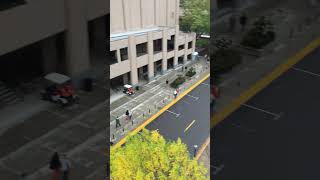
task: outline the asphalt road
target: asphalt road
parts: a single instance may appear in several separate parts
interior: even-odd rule
[[[190,154],[192,155],[194,154],[194,150],[193,146],[196,145],[201,146],[205,141],[208,137],[210,132],[210,111],[209,107],[210,101],[209,95],[210,89],[210,80],[208,79],[196,87],[196,88],[181,99],[174,105],[162,114],[155,120],[145,127],[150,130],[158,130],[166,139],[171,140],[176,140],[180,137],[183,142],[187,144]]]
[[[268,86],[243,105],[214,128],[212,135],[213,144],[211,160],[213,164],[211,174],[214,179],[225,180],[239,179],[252,180],[285,180],[320,179],[319,166],[320,168],[320,49],[318,48],[274,81]]]

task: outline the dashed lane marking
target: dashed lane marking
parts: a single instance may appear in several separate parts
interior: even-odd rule
[[[298,71],[306,73],[310,75],[312,75],[320,77],[320,74],[315,73],[305,70],[298,68],[293,67],[292,69]]]
[[[184,132],[188,131],[189,128],[194,124],[196,120],[193,120],[186,128],[184,131]]]
[[[200,83],[203,85],[210,86],[210,84],[204,83]]]
[[[242,105],[251,109],[257,110],[273,116],[274,116],[274,119],[278,119],[282,116],[279,114],[273,113],[269,111],[259,108],[246,104],[242,104]]]
[[[198,98],[200,97],[197,97],[187,94],[187,96],[195,99],[196,100],[200,99]]]
[[[213,170],[213,174],[216,175],[224,169],[224,164],[222,164],[218,166],[212,166],[214,165],[210,166],[215,170]]]
[[[179,117],[181,115],[179,114],[171,111],[169,110],[165,110],[168,112],[175,115],[177,117]]]
[[[180,100],[183,102],[189,105],[192,103],[189,102],[184,100]]]

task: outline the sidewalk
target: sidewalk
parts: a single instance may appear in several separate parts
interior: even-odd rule
[[[320,35],[320,16],[319,11],[305,7],[295,1],[292,6],[283,3],[273,8],[267,9],[254,16],[265,15],[270,17],[275,24],[276,35],[276,40],[265,47],[265,52],[261,57],[255,58],[249,57],[244,57],[244,63],[235,68],[229,73],[222,75],[222,82],[220,86],[221,93],[219,99],[216,100],[215,109],[215,113],[219,112],[226,107],[243,92],[253,85],[256,82],[269,73],[277,66],[287,61],[287,59],[295,54],[313,40]],[[291,29],[293,30],[293,37],[289,36]],[[230,37],[237,41],[241,38]]]
[[[98,82],[93,91],[91,92],[78,91],[80,98],[80,104],[65,108],[56,105],[36,113],[22,122],[6,130],[0,137],[0,174],[2,179],[11,180],[19,179],[19,175],[25,171],[28,175],[28,179],[48,179],[50,174],[48,167],[49,162],[53,152],[66,153],[71,160],[74,168],[73,176],[78,177],[78,179],[89,176],[99,170],[101,176],[105,175],[104,170],[100,167],[104,160],[103,150],[106,144],[105,136],[106,128],[106,122],[105,110],[106,104],[105,99],[100,99],[105,96],[105,91],[104,86],[105,82]],[[12,115],[24,113],[18,109]],[[90,169],[89,171],[83,169]]]
[[[110,140],[115,144],[123,138],[130,132],[136,128],[148,119],[155,114],[166,105],[170,103],[174,98],[173,93],[174,89],[170,87],[170,84],[179,75],[183,75],[188,71],[184,70],[183,73],[181,68],[175,68],[177,69],[171,70],[164,75],[159,77],[147,84],[141,87],[139,91],[144,93],[139,93],[134,96],[130,97],[127,96],[115,102],[110,105]],[[196,61],[192,61],[188,64],[183,66],[188,68],[187,70],[193,67],[196,71],[196,75],[189,79],[183,84],[179,88],[180,92],[178,93],[180,94],[186,90],[199,80],[210,72],[209,64],[204,58],[200,57],[200,59]],[[126,117],[125,113],[128,109],[132,114],[132,121],[126,121]],[[115,124],[115,120],[118,116],[120,120],[121,127],[116,130]],[[169,85],[166,84],[166,80],[169,80]]]

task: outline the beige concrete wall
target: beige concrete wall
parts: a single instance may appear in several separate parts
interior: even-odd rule
[[[110,5],[111,9],[110,14],[111,21],[110,32],[112,34],[129,31],[139,30],[144,28],[148,28],[158,26],[168,26],[173,27],[178,24],[179,0],[111,0]]]
[[[141,0],[141,4],[142,4],[141,8],[142,24],[142,28],[146,28],[153,27],[155,23],[154,24],[155,14],[154,15],[155,7],[155,1],[149,0]]]
[[[10,52],[28,45],[46,38],[60,32],[64,31],[66,28],[66,14],[69,10],[65,8],[65,0],[28,0],[26,4],[0,12],[0,22],[2,22],[2,25],[0,29],[0,55]],[[109,0],[83,0],[85,1],[80,1],[86,5],[83,6],[85,7],[84,12],[87,20],[91,20],[97,17],[107,14],[109,10]],[[76,5],[80,3],[80,2],[79,0],[73,7],[83,7]]]

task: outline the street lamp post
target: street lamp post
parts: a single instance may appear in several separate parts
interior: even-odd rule
[[[196,157],[196,156],[198,145],[194,145],[194,157]]]

